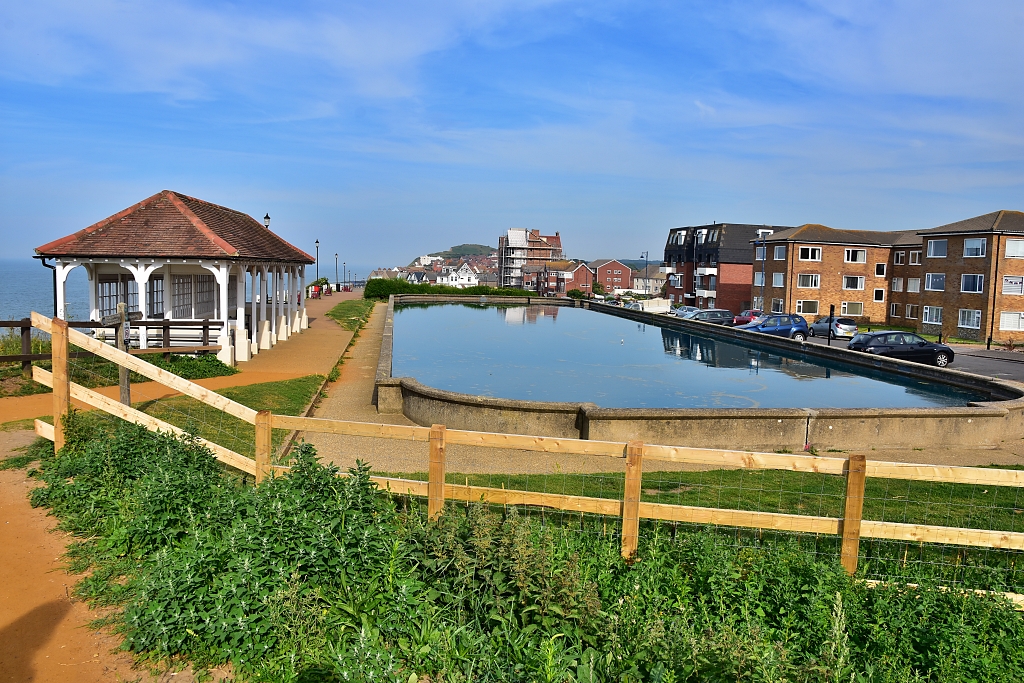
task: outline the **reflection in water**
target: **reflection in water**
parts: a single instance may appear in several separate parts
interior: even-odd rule
[[[525,323],[535,324],[540,320],[547,318],[554,322],[557,318],[560,308],[559,306],[537,305],[525,306],[501,307],[496,309],[500,318],[502,317],[506,325],[521,325]]]

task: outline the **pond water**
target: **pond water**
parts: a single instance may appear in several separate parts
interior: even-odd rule
[[[393,377],[412,377],[426,385],[455,392],[505,398],[542,401],[592,402],[605,408],[876,408],[962,406],[988,397],[941,384],[905,378],[840,363],[828,363],[799,354],[789,355],[643,324],[590,310],[539,305],[506,307],[444,304],[396,306],[394,322]]]

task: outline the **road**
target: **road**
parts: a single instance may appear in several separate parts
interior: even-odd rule
[[[949,368],[1002,379],[1006,379],[1024,383],[1024,353],[1010,352],[999,350],[987,351],[981,347],[958,345],[952,345],[954,352],[954,362]],[[832,340],[832,346],[839,348],[846,348],[848,340]],[[806,340],[810,343],[825,345],[826,339],[819,337],[813,337]]]

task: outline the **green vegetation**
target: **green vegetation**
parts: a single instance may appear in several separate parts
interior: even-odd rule
[[[429,256],[435,256],[447,259],[453,259],[473,255],[489,255],[495,252],[496,248],[480,244],[461,244],[452,247],[446,251],[429,254]]]
[[[340,302],[325,314],[336,321],[346,330],[357,332],[365,325],[372,313],[375,303],[372,299],[365,298],[347,300]]]
[[[58,458],[44,457],[38,475],[44,485],[32,492],[33,504],[48,507],[64,529],[82,539],[69,550],[73,571],[91,570],[76,592],[96,603],[117,607],[107,619],[123,636],[125,647],[151,662],[191,660],[201,667],[230,661],[240,681],[552,681],[586,683],[601,681],[1018,681],[1024,679],[1024,617],[1002,598],[934,588],[884,585],[872,589],[847,577],[832,554],[810,552],[792,540],[749,543],[727,532],[660,524],[642,526],[638,562],[622,561],[614,521],[553,514],[532,516],[479,505],[449,507],[437,522],[428,522],[418,502],[375,491],[364,466],[342,479],[335,468],[320,465],[308,444],[297,449],[294,470],[257,488],[242,486],[197,445],[123,424],[103,435],[70,421],[67,445]]]
[[[461,289],[444,285],[413,284],[403,280],[378,278],[367,281],[364,291],[364,299],[380,299],[387,300],[391,294],[428,294],[466,296],[537,296],[536,292],[530,292],[523,290],[494,288],[483,285]]]
[[[571,289],[566,292],[566,296],[570,298],[577,299],[584,299],[588,296],[579,289]]]
[[[603,284],[599,282],[593,283],[593,293],[596,295],[604,295],[606,291]]]

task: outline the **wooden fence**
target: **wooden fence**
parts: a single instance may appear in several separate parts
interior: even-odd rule
[[[1024,551],[1024,533],[867,520],[862,518],[866,477],[1024,488],[1024,471],[873,461],[856,454],[845,458],[740,451],[546,437],[446,429],[444,425],[428,427],[375,424],[273,414],[269,411],[256,411],[69,328],[66,322],[32,313],[32,326],[51,334],[53,349],[53,373],[33,366],[33,379],[53,389],[55,426],[36,420],[36,433],[54,441],[57,451],[64,445],[60,416],[68,412],[71,398],[147,428],[181,434],[181,429],[69,381],[67,367],[67,346],[71,343],[255,426],[255,459],[250,459],[217,444],[203,440],[219,461],[254,476],[257,484],[288,467],[271,464],[272,428],[428,443],[428,481],[418,481],[387,477],[371,477],[373,482],[395,493],[426,497],[431,518],[441,514],[445,500],[480,501],[497,504],[542,506],[553,509],[621,517],[621,555],[631,559],[636,553],[640,519],[645,519],[842,536],[841,562],[850,575],[856,571],[860,538],[869,538]],[[684,463],[730,469],[769,469],[845,476],[846,488],[842,518],[643,502],[640,497],[643,468],[648,461]],[[625,485],[622,500],[445,483],[446,447],[450,444],[548,453],[596,456],[624,459]],[[1010,596],[1023,605],[1024,596]]]

